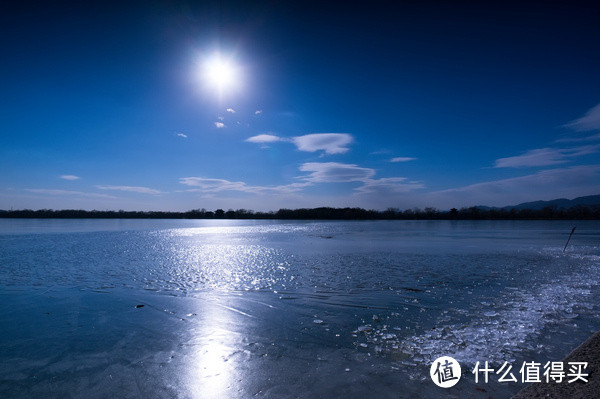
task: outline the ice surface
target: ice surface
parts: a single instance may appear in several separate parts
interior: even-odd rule
[[[558,360],[600,326],[598,222],[581,222],[565,255],[561,252],[571,227],[569,222],[283,222],[261,221],[97,221],[0,221],[0,397],[205,397],[246,398],[312,397],[383,398],[440,396],[438,388],[429,381],[429,362],[439,355],[451,355],[465,363],[466,373],[475,361]],[[452,392],[453,397],[481,397],[467,375]],[[488,385],[486,394],[495,398],[510,397],[521,385]]]

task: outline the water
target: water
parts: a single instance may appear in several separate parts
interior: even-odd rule
[[[600,327],[599,307],[600,229],[599,222],[457,221],[300,222],[276,221],[102,220],[0,220],[0,397],[19,397],[217,397],[345,397],[509,397],[525,385],[518,383],[474,384],[473,364],[486,361],[498,368],[505,360],[512,364],[516,377],[523,361],[558,361]],[[450,354],[462,364],[463,378],[455,387],[445,390],[434,386],[428,375],[432,360]],[[565,254],[561,251],[573,225],[578,228]]]

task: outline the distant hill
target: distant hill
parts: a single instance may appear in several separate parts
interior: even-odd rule
[[[528,209],[533,210],[540,210],[547,207],[558,209],[567,209],[578,206],[600,206],[600,195],[593,195],[589,196],[579,197],[571,200],[563,198],[546,201],[536,201],[523,203],[516,205],[499,208],[510,211],[511,209],[518,210]]]

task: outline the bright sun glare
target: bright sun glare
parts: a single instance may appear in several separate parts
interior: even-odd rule
[[[223,59],[220,54],[216,54],[216,55],[204,62],[204,77],[207,83],[221,92],[234,87],[239,83],[239,75],[235,66],[231,61]]]

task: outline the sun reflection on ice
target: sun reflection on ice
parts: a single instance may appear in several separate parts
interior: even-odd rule
[[[292,279],[289,275],[289,267],[291,260],[281,249],[268,247],[255,243],[245,243],[238,234],[233,234],[226,228],[211,228],[207,230],[201,229],[196,230],[190,229],[168,233],[178,236],[177,243],[168,247],[172,261],[169,268],[166,272],[169,276],[168,283],[175,285],[177,290],[189,292],[197,292],[209,289],[221,292],[268,290],[276,288],[282,289],[288,286]]]
[[[208,305],[201,310],[204,316],[202,321],[195,332],[197,337],[191,347],[195,350],[191,357],[189,380],[192,396],[196,398],[228,398],[235,397],[238,390],[238,382],[240,382],[238,362],[235,356],[237,352],[234,341],[236,333],[226,327],[235,325],[231,311],[224,311],[217,306]]]

